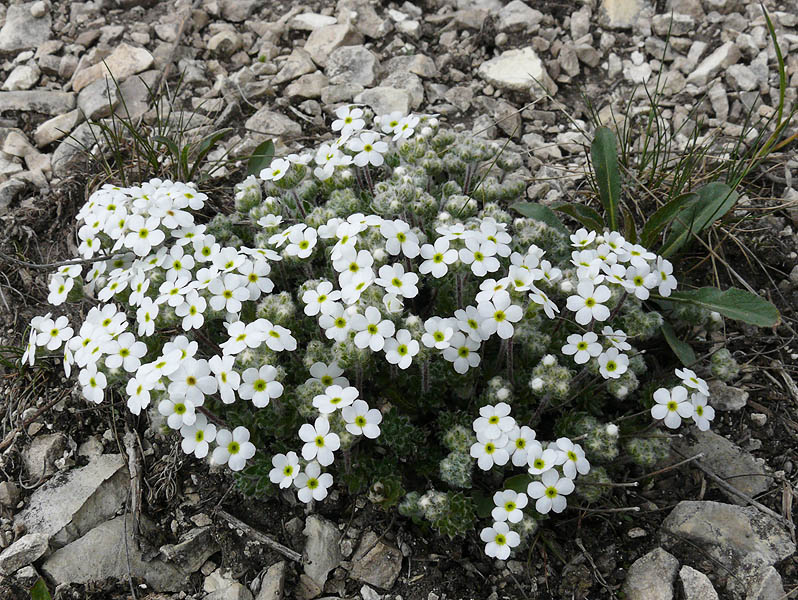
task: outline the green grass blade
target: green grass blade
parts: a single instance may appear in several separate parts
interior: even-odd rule
[[[30,596],[31,600],[51,600],[51,596],[48,589],[46,584],[43,578],[39,578],[30,590]]]
[[[601,127],[596,130],[594,139],[591,145],[591,158],[602,204],[606,213],[607,223],[610,229],[617,230],[618,220],[618,209],[621,189],[620,174],[615,134],[608,127]]]

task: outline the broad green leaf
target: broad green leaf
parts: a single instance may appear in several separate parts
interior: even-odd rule
[[[607,127],[599,127],[596,131],[591,147],[591,158],[602,204],[605,210],[607,223],[611,230],[617,230],[618,224],[618,208],[620,199],[621,187],[620,171],[619,169],[615,133]]]
[[[475,491],[472,497],[475,505],[477,517],[484,519],[490,517],[492,510],[495,506],[492,497],[480,491]]]
[[[683,209],[696,202],[700,198],[695,192],[688,192],[677,197],[658,209],[646,222],[641,233],[641,242],[644,247],[652,246],[656,240],[658,235],[674,218]]]
[[[696,362],[697,358],[691,346],[678,338],[672,326],[666,320],[660,328],[666,341],[680,361],[684,367],[688,367],[692,365]]]
[[[252,175],[259,175],[261,171],[270,165],[275,153],[275,147],[272,140],[267,140],[259,145],[258,145],[249,159],[247,167],[247,176]]]
[[[523,216],[542,222],[551,227],[560,231],[565,234],[569,234],[569,231],[562,222],[553,210],[539,203],[524,202],[515,204],[510,207],[514,209]]]
[[[166,145],[174,160],[178,161],[180,156],[180,152],[175,142],[169,138],[161,135],[158,135],[153,138],[156,142]]]
[[[519,493],[526,492],[528,485],[532,480],[531,476],[527,474],[520,474],[507,478],[504,483],[504,489],[510,489]]]
[[[48,589],[46,584],[43,578],[39,578],[30,590],[30,596],[31,600],[51,600],[51,596]]]
[[[664,257],[668,257],[681,248],[690,238],[693,233],[698,233],[706,229],[716,220],[721,218],[733,207],[739,195],[723,182],[712,182],[697,190],[698,200],[677,214],[673,221],[669,235],[659,252]]]
[[[694,304],[719,313],[725,317],[761,327],[771,327],[780,324],[780,315],[778,310],[772,303],[757,295],[738,288],[731,288],[724,290],[712,287],[704,287],[696,290],[674,292],[664,299],[668,301],[688,303]]]
[[[556,211],[561,212],[575,219],[589,230],[595,231],[599,233],[603,231],[604,227],[603,221],[600,215],[593,209],[585,205],[577,203],[563,203],[552,204],[552,208]]]
[[[219,140],[232,131],[232,128],[226,128],[210,134],[201,140],[197,146],[197,155],[188,177],[189,180],[193,180],[196,173],[201,163],[212,150]]]

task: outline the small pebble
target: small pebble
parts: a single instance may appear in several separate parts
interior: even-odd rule
[[[639,527],[631,528],[627,533],[628,537],[634,539],[642,537],[646,537],[647,533],[644,529]]]
[[[767,421],[767,415],[760,413],[751,413],[751,420],[755,426],[761,427],[765,425]]]
[[[44,1],[40,0],[31,4],[30,11],[31,15],[35,18],[40,18],[45,16],[47,12],[47,7]]]

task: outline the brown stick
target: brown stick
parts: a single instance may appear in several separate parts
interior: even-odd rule
[[[301,563],[303,558],[299,553],[281,544],[269,536],[257,530],[223,510],[219,509],[216,513],[234,527],[244,530],[249,536],[260,542],[291,560]]]

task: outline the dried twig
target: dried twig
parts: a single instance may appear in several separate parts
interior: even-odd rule
[[[291,560],[301,563],[303,557],[299,553],[281,544],[269,536],[257,530],[223,510],[220,509],[215,512],[231,525],[246,532],[251,537],[260,542]]]
[[[131,495],[130,508],[132,514],[134,527],[134,536],[138,534],[139,530],[139,522],[141,511],[141,501],[142,489],[141,485],[142,475],[137,447],[136,434],[126,426],[126,431],[123,440],[128,458],[128,467],[130,478],[130,491]]]

